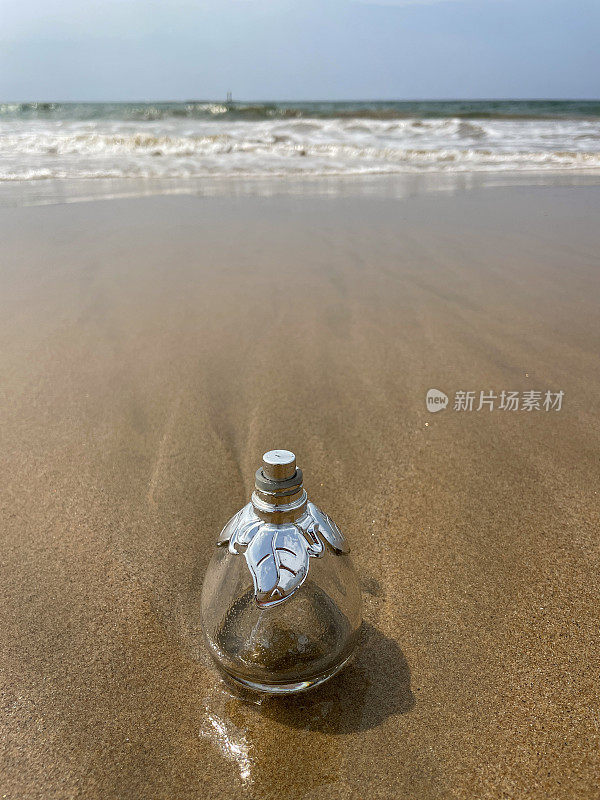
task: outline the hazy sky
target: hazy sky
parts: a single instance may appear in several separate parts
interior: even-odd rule
[[[360,0],[91,0],[0,0],[0,100],[94,100],[223,98],[229,89],[236,99],[308,99],[552,97],[600,98],[600,0],[379,0],[365,3]]]

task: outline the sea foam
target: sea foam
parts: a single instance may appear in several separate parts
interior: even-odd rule
[[[198,177],[214,175],[323,175],[392,173],[547,170],[558,171],[596,171],[600,169],[600,115],[542,115],[481,112],[479,119],[470,113],[455,116],[405,115],[396,109],[395,115],[371,104],[371,117],[349,104],[336,104],[336,113],[324,113],[322,103],[298,112],[298,107],[239,106],[234,114],[230,106],[206,103],[193,105],[194,113],[183,103],[179,115],[175,104],[168,104],[168,112],[156,105],[131,104],[109,105],[80,104],[74,107],[47,104],[40,109],[34,104],[0,106],[0,181],[60,178],[129,177]]]

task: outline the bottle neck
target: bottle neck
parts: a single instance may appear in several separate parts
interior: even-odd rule
[[[302,470],[296,467],[295,455],[291,451],[283,450],[273,450],[264,454],[262,466],[257,470],[255,477],[255,490],[252,495],[251,501],[256,514],[262,519],[271,524],[281,524],[295,521],[305,513],[307,501],[307,496],[303,486],[303,479]]]
[[[263,492],[256,490],[252,493],[251,501],[256,514],[265,521],[274,524],[282,524],[288,522],[293,522],[299,518],[305,513],[307,502],[306,490],[302,489],[291,496],[274,498]]]

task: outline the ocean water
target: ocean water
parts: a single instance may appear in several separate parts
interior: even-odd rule
[[[227,103],[193,101],[172,103],[0,103],[0,181],[37,181],[46,179],[113,178],[198,178],[207,176],[334,175],[357,174],[511,172],[543,171],[592,173],[600,171],[600,101],[464,101],[292,103]]]

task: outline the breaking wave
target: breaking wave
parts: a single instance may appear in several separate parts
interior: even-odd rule
[[[119,118],[106,113],[103,117],[59,115],[61,107],[52,104],[41,114],[21,104],[0,107],[0,181],[109,177],[197,177],[213,175],[313,175],[439,171],[448,172],[526,170],[600,170],[600,118],[528,118],[444,116],[368,117],[357,113],[333,116],[277,115],[265,118],[263,105],[260,115],[253,118],[222,118],[210,109],[201,119],[182,115],[152,116],[154,106],[127,106]],[[131,116],[136,109],[147,114],[141,120]]]

